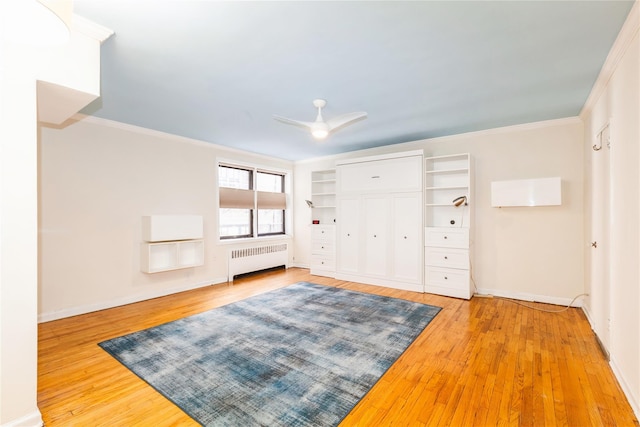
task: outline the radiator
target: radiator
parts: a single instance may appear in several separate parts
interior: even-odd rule
[[[266,246],[238,249],[234,249],[229,252],[228,273],[228,281],[231,283],[236,275],[243,274],[280,266],[288,267],[289,260],[287,244],[276,244]]]

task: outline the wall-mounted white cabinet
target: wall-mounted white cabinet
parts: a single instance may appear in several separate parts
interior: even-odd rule
[[[525,179],[520,180],[498,181],[491,182],[491,207],[523,207],[546,206],[556,206],[561,205],[561,177],[553,177],[549,178]]]
[[[470,236],[472,229],[473,188],[472,161],[469,153],[425,158],[425,292],[468,299],[472,296]]]
[[[146,273],[153,273],[204,265],[203,217],[198,215],[155,215],[142,217],[142,237],[144,241],[141,245],[141,270]]]
[[[141,261],[142,271],[146,273],[154,273],[203,265],[204,261],[204,240],[186,240],[184,241],[175,241],[151,243],[143,243],[141,251]]]
[[[144,241],[152,242],[197,239],[203,238],[203,217],[199,215],[152,215],[152,216],[142,216],[142,237]]]
[[[423,263],[422,214],[423,210],[422,183],[422,151],[416,151],[389,155],[347,160],[337,164],[337,235],[336,239],[337,253],[336,278],[340,279],[415,291],[423,293]]]

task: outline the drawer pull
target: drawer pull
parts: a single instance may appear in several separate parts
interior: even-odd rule
[[[404,236],[404,239],[407,239],[407,236]]]
[[[378,179],[381,177],[378,175],[370,177],[373,179]]]
[[[448,258],[448,256],[444,256],[444,259],[447,260]]]
[[[376,236],[378,235],[373,235],[374,238],[378,237]]]
[[[446,236],[444,236],[444,239],[448,239],[448,237]]]
[[[445,278],[443,279],[448,280],[448,277],[446,276],[443,277]]]

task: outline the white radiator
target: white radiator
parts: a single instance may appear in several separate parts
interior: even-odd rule
[[[273,245],[240,249],[234,249],[229,252],[228,273],[228,281],[231,283],[236,275],[252,272],[275,267],[282,266],[288,267],[289,260],[287,244],[277,244]]]

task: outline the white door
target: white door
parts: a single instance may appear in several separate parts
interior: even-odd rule
[[[359,252],[360,202],[359,197],[339,197],[337,204],[337,271],[344,273],[358,273],[359,267]]]
[[[610,217],[610,151],[607,141],[609,134],[609,127],[603,130],[602,144],[597,136],[594,141],[595,147],[601,149],[593,149],[591,153],[592,168],[591,197],[591,240],[590,244],[591,258],[591,282],[590,299],[595,331],[604,349],[608,352],[610,343],[610,280],[609,257],[610,250],[609,239],[610,229],[609,225]]]
[[[418,284],[422,283],[422,250],[423,244],[422,240],[423,230],[422,226],[421,193],[403,193],[394,195],[392,201],[393,245],[393,254],[392,254],[394,277],[399,280]]]
[[[390,227],[389,218],[389,197],[385,195],[373,195],[371,196],[363,196],[363,208],[364,226],[363,233],[364,237],[362,241],[364,245],[364,274],[385,277],[388,275],[389,244],[389,231]]]

